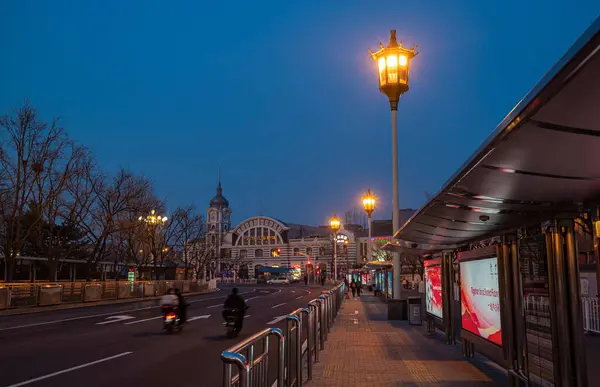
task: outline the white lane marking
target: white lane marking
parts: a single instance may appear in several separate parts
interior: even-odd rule
[[[206,319],[210,317],[212,315],[208,314],[210,315],[204,315],[191,317],[187,319],[187,322],[189,322],[201,319]]]
[[[217,304],[215,305],[209,306],[206,308],[213,308],[220,307],[223,305],[221,304]]]
[[[17,326],[2,328],[0,328],[0,331],[4,331],[24,328],[47,325],[80,320],[107,316],[116,315],[124,312],[125,311],[118,311],[114,312],[110,312],[98,314],[82,316],[64,319],[48,321],[44,322],[28,324]],[[218,297],[206,298],[202,298],[188,301],[191,303],[219,299],[223,299],[225,296],[220,296]],[[140,308],[130,309],[125,312],[131,313],[131,312],[154,309],[158,307],[154,305],[153,306]],[[241,294],[244,294],[253,292],[257,289],[253,289],[252,291]],[[157,301],[155,300],[148,300],[148,302],[153,301]],[[63,310],[69,310],[68,308]]]
[[[271,321],[266,324],[271,325],[272,325],[279,322],[280,321],[284,320],[288,315],[284,315],[277,317]]]
[[[299,296],[295,298],[297,299],[296,300],[303,298],[305,296]]]
[[[265,293],[267,294],[270,292],[268,291],[261,291],[261,293]]]
[[[291,293],[295,293],[295,290],[292,290]]]
[[[282,303],[272,306],[272,309],[285,305],[287,303],[284,303],[286,302]]]
[[[18,383],[7,386],[8,387],[18,387],[26,385],[42,380],[50,378],[56,376],[83,368],[104,362],[111,360],[128,355],[134,352],[125,352],[119,354],[84,364],[66,369],[43,376],[28,380]]]
[[[116,316],[110,316],[106,318],[107,321],[96,323],[96,325],[101,325],[119,322],[122,321],[133,319],[135,319],[135,317],[134,316],[124,315],[120,315]]]
[[[256,297],[252,297],[245,300],[246,302],[253,299],[259,298],[261,296],[254,296]]]
[[[245,315],[244,318],[246,318],[250,317],[250,315]]]
[[[158,317],[154,317],[140,320],[138,320],[130,322],[124,323],[124,325],[128,325],[135,324],[152,320],[158,319],[164,317],[162,316],[156,316]]]

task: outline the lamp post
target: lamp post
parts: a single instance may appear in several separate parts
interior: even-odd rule
[[[419,53],[415,52],[417,45],[410,49],[402,47],[402,42],[398,43],[396,37],[396,31],[391,29],[390,36],[390,40],[386,48],[380,42],[380,49],[376,52],[368,51],[376,62],[378,66],[378,70],[379,90],[387,96],[389,100],[392,116],[392,182],[393,194],[392,198],[393,202],[393,234],[400,228],[399,219],[398,169],[398,145],[397,122],[397,113],[398,103],[401,95],[408,91],[409,70],[410,61]],[[399,253],[394,253],[393,264],[394,271],[393,282],[393,300],[400,300],[400,257]]]
[[[337,266],[337,233],[339,230],[341,226],[341,222],[339,218],[337,217],[335,213],[334,214],[330,221],[330,226],[332,231],[334,235],[333,239],[334,243],[334,283],[337,282],[338,277]]]
[[[150,231],[151,243],[151,249],[150,253],[152,254],[153,262],[153,268],[155,276],[158,277],[156,267],[156,263],[157,255],[155,243],[155,234],[157,226],[163,225],[167,222],[168,218],[164,216],[157,215],[155,210],[151,210],[151,213],[145,217],[141,216],[137,219],[148,227]]]
[[[367,194],[363,196],[362,200],[363,202],[363,207],[368,217],[368,253],[367,251],[368,260],[371,261],[372,259],[372,244],[371,237],[372,239],[371,222],[371,217],[373,212],[375,208],[376,199],[374,195],[370,192],[369,188]]]

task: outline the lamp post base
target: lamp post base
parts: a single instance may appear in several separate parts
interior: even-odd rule
[[[398,300],[388,299],[388,311],[387,320],[404,321],[408,320],[408,306],[407,300]]]

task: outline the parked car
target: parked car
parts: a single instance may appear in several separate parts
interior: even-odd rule
[[[273,278],[267,281],[267,284],[289,284],[290,282],[288,278],[282,277],[278,277],[280,278]]]

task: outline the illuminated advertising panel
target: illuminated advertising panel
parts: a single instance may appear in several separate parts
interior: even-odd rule
[[[390,297],[391,298],[393,293],[392,292],[393,288],[392,287],[392,272],[390,271],[389,270],[387,274],[388,278],[387,281],[388,297]]]
[[[460,262],[461,304],[461,315],[462,328],[470,332],[494,343],[498,345],[502,345],[502,338],[499,291],[498,270],[497,257],[477,260]]]
[[[425,279],[426,301],[426,311],[431,314],[442,319],[443,317],[442,295],[441,272],[441,265],[428,265],[425,263]]]

